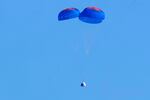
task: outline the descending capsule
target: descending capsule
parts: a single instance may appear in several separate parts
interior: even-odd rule
[[[81,21],[92,24],[97,24],[102,22],[105,18],[105,14],[100,8],[94,7],[88,7],[86,8],[80,13],[79,18]]]
[[[76,8],[67,8],[63,10],[59,13],[58,18],[59,21],[66,20],[74,18],[79,17],[80,13],[80,11]]]
[[[86,87],[86,83],[84,82],[82,82],[80,86],[82,87]]]

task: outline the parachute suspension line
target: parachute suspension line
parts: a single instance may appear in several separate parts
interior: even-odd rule
[[[82,71],[83,75],[83,81],[86,81],[87,71],[89,64],[90,66],[89,62],[89,58],[91,51],[91,36],[90,35],[92,34],[88,33],[85,33],[83,39],[84,37],[83,42],[83,54],[84,52],[83,57],[84,55],[83,59],[84,57],[83,62],[84,62],[83,67],[83,73]]]
[[[84,49],[85,47],[85,54],[86,58],[88,58],[90,54],[91,47],[90,43],[91,45],[90,41],[91,42],[90,38],[90,34],[89,33],[85,34],[85,43],[84,43],[85,45]]]

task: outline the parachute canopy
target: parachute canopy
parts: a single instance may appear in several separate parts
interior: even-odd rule
[[[105,19],[105,15],[103,11],[99,8],[95,7],[88,7],[86,8],[80,13],[79,18],[81,21],[88,23],[95,24],[100,23]]]
[[[80,11],[76,8],[67,8],[63,10],[59,13],[58,18],[59,21],[66,20],[74,18],[79,17],[80,13]]]

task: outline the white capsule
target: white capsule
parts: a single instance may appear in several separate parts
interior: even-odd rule
[[[82,82],[81,85],[81,87],[86,87],[87,86],[85,82]]]

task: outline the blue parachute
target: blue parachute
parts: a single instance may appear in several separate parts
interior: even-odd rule
[[[87,23],[93,24],[97,24],[102,22],[105,18],[105,14],[100,8],[94,7],[86,7],[80,14],[80,11],[76,8],[67,8],[61,11],[58,16],[58,20],[61,21],[70,19],[77,18],[78,16],[79,20],[80,20]]]
[[[76,8],[67,8],[63,10],[59,13],[58,18],[59,21],[66,20],[74,18],[79,17],[80,13],[80,11]]]
[[[86,8],[80,13],[79,18],[80,20],[87,23],[94,24],[101,23],[105,18],[105,14],[100,8],[94,7],[88,7]]]

